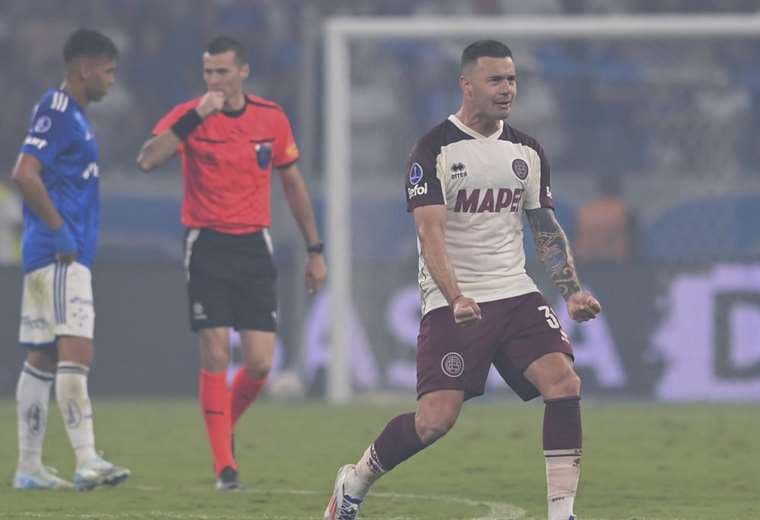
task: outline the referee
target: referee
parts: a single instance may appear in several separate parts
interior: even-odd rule
[[[271,368],[275,344],[277,300],[275,290],[276,268],[273,262],[271,239],[268,230],[271,224],[271,173],[274,166],[279,172],[287,201],[305,239],[308,256],[305,273],[307,290],[314,292],[324,283],[327,271],[309,194],[297,164],[299,153],[288,118],[280,106],[270,101],[243,92],[243,84],[250,74],[245,47],[233,38],[221,36],[211,40],[203,56],[203,75],[209,92],[201,97],[176,106],[155,125],[152,138],[142,146],[137,162],[141,170],[149,172],[178,153],[181,157],[184,180],[182,222],[186,229],[185,257],[191,329],[199,335],[201,363],[199,396],[214,461],[217,490],[239,489],[237,464],[233,456],[232,435],[237,420],[258,395]],[[244,365],[235,375],[231,388],[227,387],[226,374],[230,359],[229,338],[230,326],[239,331]]]

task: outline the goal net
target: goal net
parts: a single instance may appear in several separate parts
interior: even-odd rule
[[[321,359],[329,364],[327,387],[330,400],[345,403],[356,391],[414,388],[419,301],[416,284],[417,254],[413,220],[405,208],[403,187],[407,157],[415,140],[459,108],[458,59],[466,43],[483,38],[497,38],[512,47],[520,85],[510,124],[539,139],[552,163],[552,187],[560,221],[575,242],[579,210],[608,189],[614,189],[633,215],[635,244],[624,258],[578,261],[582,278],[602,300],[607,311],[599,321],[579,327],[571,323],[535,261],[527,229],[529,268],[546,290],[574,343],[585,391],[668,399],[760,399],[760,350],[752,332],[760,329],[760,161],[760,108],[760,77],[753,62],[760,53],[760,18],[732,16],[580,17],[524,18],[334,18],[325,23],[325,143],[328,258],[331,272],[325,310],[330,329],[328,347]],[[688,337],[691,361],[680,354]],[[488,386],[500,387],[497,377]]]

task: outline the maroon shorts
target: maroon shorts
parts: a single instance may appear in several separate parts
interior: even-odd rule
[[[483,319],[475,326],[463,327],[456,324],[451,309],[447,307],[435,309],[422,318],[418,339],[417,358],[417,390],[418,398],[427,393],[438,390],[453,389],[464,391],[466,399],[483,394],[490,367],[493,364],[507,384],[525,401],[538,396],[540,392],[524,377],[523,372],[532,362],[546,354],[560,352],[573,358],[573,350],[552,309],[540,293],[535,292],[524,295],[480,304]]]

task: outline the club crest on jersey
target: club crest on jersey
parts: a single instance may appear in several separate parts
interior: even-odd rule
[[[52,126],[52,119],[48,116],[42,116],[38,118],[34,125],[33,130],[36,133],[44,133],[48,131]]]
[[[446,376],[453,378],[458,378],[464,373],[464,360],[462,355],[456,352],[449,352],[442,357],[441,364],[441,369]]]
[[[520,180],[524,180],[527,178],[529,170],[528,164],[522,159],[518,158],[513,160],[512,165],[512,169],[514,173]]]
[[[271,143],[256,143],[255,146],[257,161],[259,168],[264,169],[268,168],[270,164],[272,157],[272,147]]]
[[[423,177],[423,168],[419,163],[415,162],[411,166],[409,173],[409,182],[414,186],[420,183]]]

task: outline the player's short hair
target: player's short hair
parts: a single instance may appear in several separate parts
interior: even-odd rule
[[[64,62],[68,64],[73,60],[81,56],[96,57],[103,57],[114,60],[118,58],[119,52],[115,44],[110,38],[95,30],[80,28],[70,35],[64,44],[63,53]]]
[[[211,55],[219,54],[231,51],[235,54],[236,62],[241,65],[247,63],[247,50],[243,44],[238,40],[228,36],[218,36],[210,41],[206,49],[206,52]]]
[[[503,58],[512,57],[512,52],[508,46],[500,41],[492,40],[479,40],[468,45],[463,51],[461,56],[460,67],[463,68],[468,65],[476,63],[478,58],[485,57]]]

